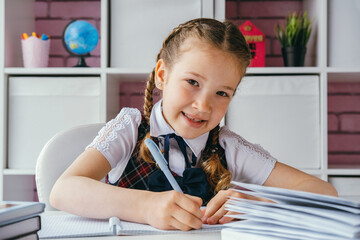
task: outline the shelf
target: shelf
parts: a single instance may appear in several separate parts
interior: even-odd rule
[[[331,82],[360,82],[360,68],[355,69],[353,68],[346,69],[340,68],[329,68],[328,75],[328,81]]]
[[[13,67],[9,67],[4,69],[4,73],[10,75],[96,75],[105,74],[117,76],[117,75],[121,75],[121,77],[130,81],[138,81],[145,78],[151,73],[152,69],[140,69],[118,68],[70,68],[72,67],[66,68],[55,68],[57,67],[49,68],[31,68]]]
[[[3,172],[4,175],[35,175],[35,169],[4,169]]]
[[[15,67],[11,67],[9,68],[5,68],[4,72],[6,73],[4,74],[15,75],[30,75],[28,74],[35,75],[87,75],[100,75],[103,71],[99,68],[49,68],[29,68]]]
[[[73,68],[31,68],[13,67],[9,67],[4,69],[5,74],[22,75],[32,74],[33,75],[51,75],[55,74],[70,75],[103,74],[102,73],[118,75],[129,75],[130,79],[132,77],[140,76],[149,75],[153,69],[138,68],[140,69],[132,68]],[[321,68],[317,67],[252,67],[247,69],[247,74],[250,75],[273,74],[290,74],[294,75],[299,74],[318,74],[321,72]],[[359,73],[360,76],[360,70]]]
[[[329,165],[328,167],[327,174],[330,175],[355,175],[360,176],[360,165],[342,165],[338,164],[340,165]]]
[[[290,74],[294,75],[299,74],[318,74],[321,72],[321,68],[317,67],[251,67],[247,69],[247,75],[269,74]]]
[[[78,74],[76,75],[85,74],[99,74],[104,73],[108,74],[137,75],[147,75],[151,73],[152,69],[148,69],[142,68],[138,69],[134,68],[110,68],[112,67],[101,69],[103,68],[55,68],[57,67],[49,68],[32,68],[12,67],[8,67],[3,71],[7,74],[14,74],[19,75],[26,74],[43,75],[60,74],[69,75]],[[255,75],[260,74],[319,74],[322,69],[318,67],[251,67],[247,69],[247,74]],[[332,73],[352,73],[356,74],[360,76],[360,69],[352,68],[347,69],[339,68],[328,68],[327,70]]]
[[[356,73],[360,74],[360,67],[327,67],[327,72],[332,73]]]
[[[143,68],[137,69],[139,68],[115,68],[109,67],[111,68],[106,68],[106,72],[109,74],[128,74],[130,75],[137,74],[141,75],[145,74],[147,75],[151,73],[152,71],[152,69],[147,69]]]

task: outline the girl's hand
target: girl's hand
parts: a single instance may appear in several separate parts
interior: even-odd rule
[[[216,223],[224,224],[229,222],[233,220],[233,218],[225,216],[223,215],[229,214],[233,214],[232,212],[228,212],[225,208],[225,204],[229,196],[231,196],[241,198],[257,200],[262,201],[267,201],[266,199],[260,198],[255,197],[248,195],[235,191],[229,189],[227,190],[220,190],[208,203],[206,208],[202,209],[203,215],[202,220],[204,224],[218,224]]]
[[[158,192],[152,192],[150,199],[146,202],[146,221],[151,225],[157,228],[166,230],[177,229],[181,230],[186,231],[193,229],[197,229],[201,228],[202,224],[201,218],[202,214],[200,208],[202,204],[202,198],[192,196],[178,192],[173,190],[174,191]]]

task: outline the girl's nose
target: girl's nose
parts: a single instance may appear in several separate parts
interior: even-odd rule
[[[209,113],[211,112],[211,99],[207,94],[204,94],[197,96],[194,101],[192,105],[192,106],[200,112]]]

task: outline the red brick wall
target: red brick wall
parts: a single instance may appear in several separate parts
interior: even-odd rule
[[[71,56],[64,48],[62,42],[62,34],[65,27],[72,20],[77,19],[86,20],[96,27],[100,34],[100,17],[101,13],[100,4],[100,0],[74,1],[39,0],[36,0],[35,5],[36,31],[39,34],[45,33],[51,36],[51,42],[49,63],[49,67],[63,67],[74,66],[77,62],[77,58]],[[86,58],[86,63],[92,67],[100,67],[100,48],[101,42],[99,38],[98,46],[90,53],[91,56]]]
[[[328,160],[329,164],[360,164],[360,83],[353,82],[355,83],[329,83],[328,86],[328,153],[329,151]]]

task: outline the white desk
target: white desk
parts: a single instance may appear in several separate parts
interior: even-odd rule
[[[78,239],[97,240],[101,239],[108,240],[116,239],[127,240],[179,240],[221,240],[221,236],[219,231],[215,233],[207,233],[185,234],[181,234],[159,235],[154,235],[132,236],[118,236],[98,237],[76,238],[61,238],[64,240],[80,240]]]
[[[152,235],[130,236],[111,236],[97,237],[75,238],[61,238],[65,240],[68,239],[80,240],[79,239],[95,240],[101,239],[110,240],[114,239],[131,240],[181,240],[189,240],[187,239],[196,240],[221,240],[221,236],[220,231],[218,232],[213,232],[195,233],[191,234],[187,233],[172,234],[166,235]],[[63,212],[59,211],[46,211],[41,215],[63,214]]]

